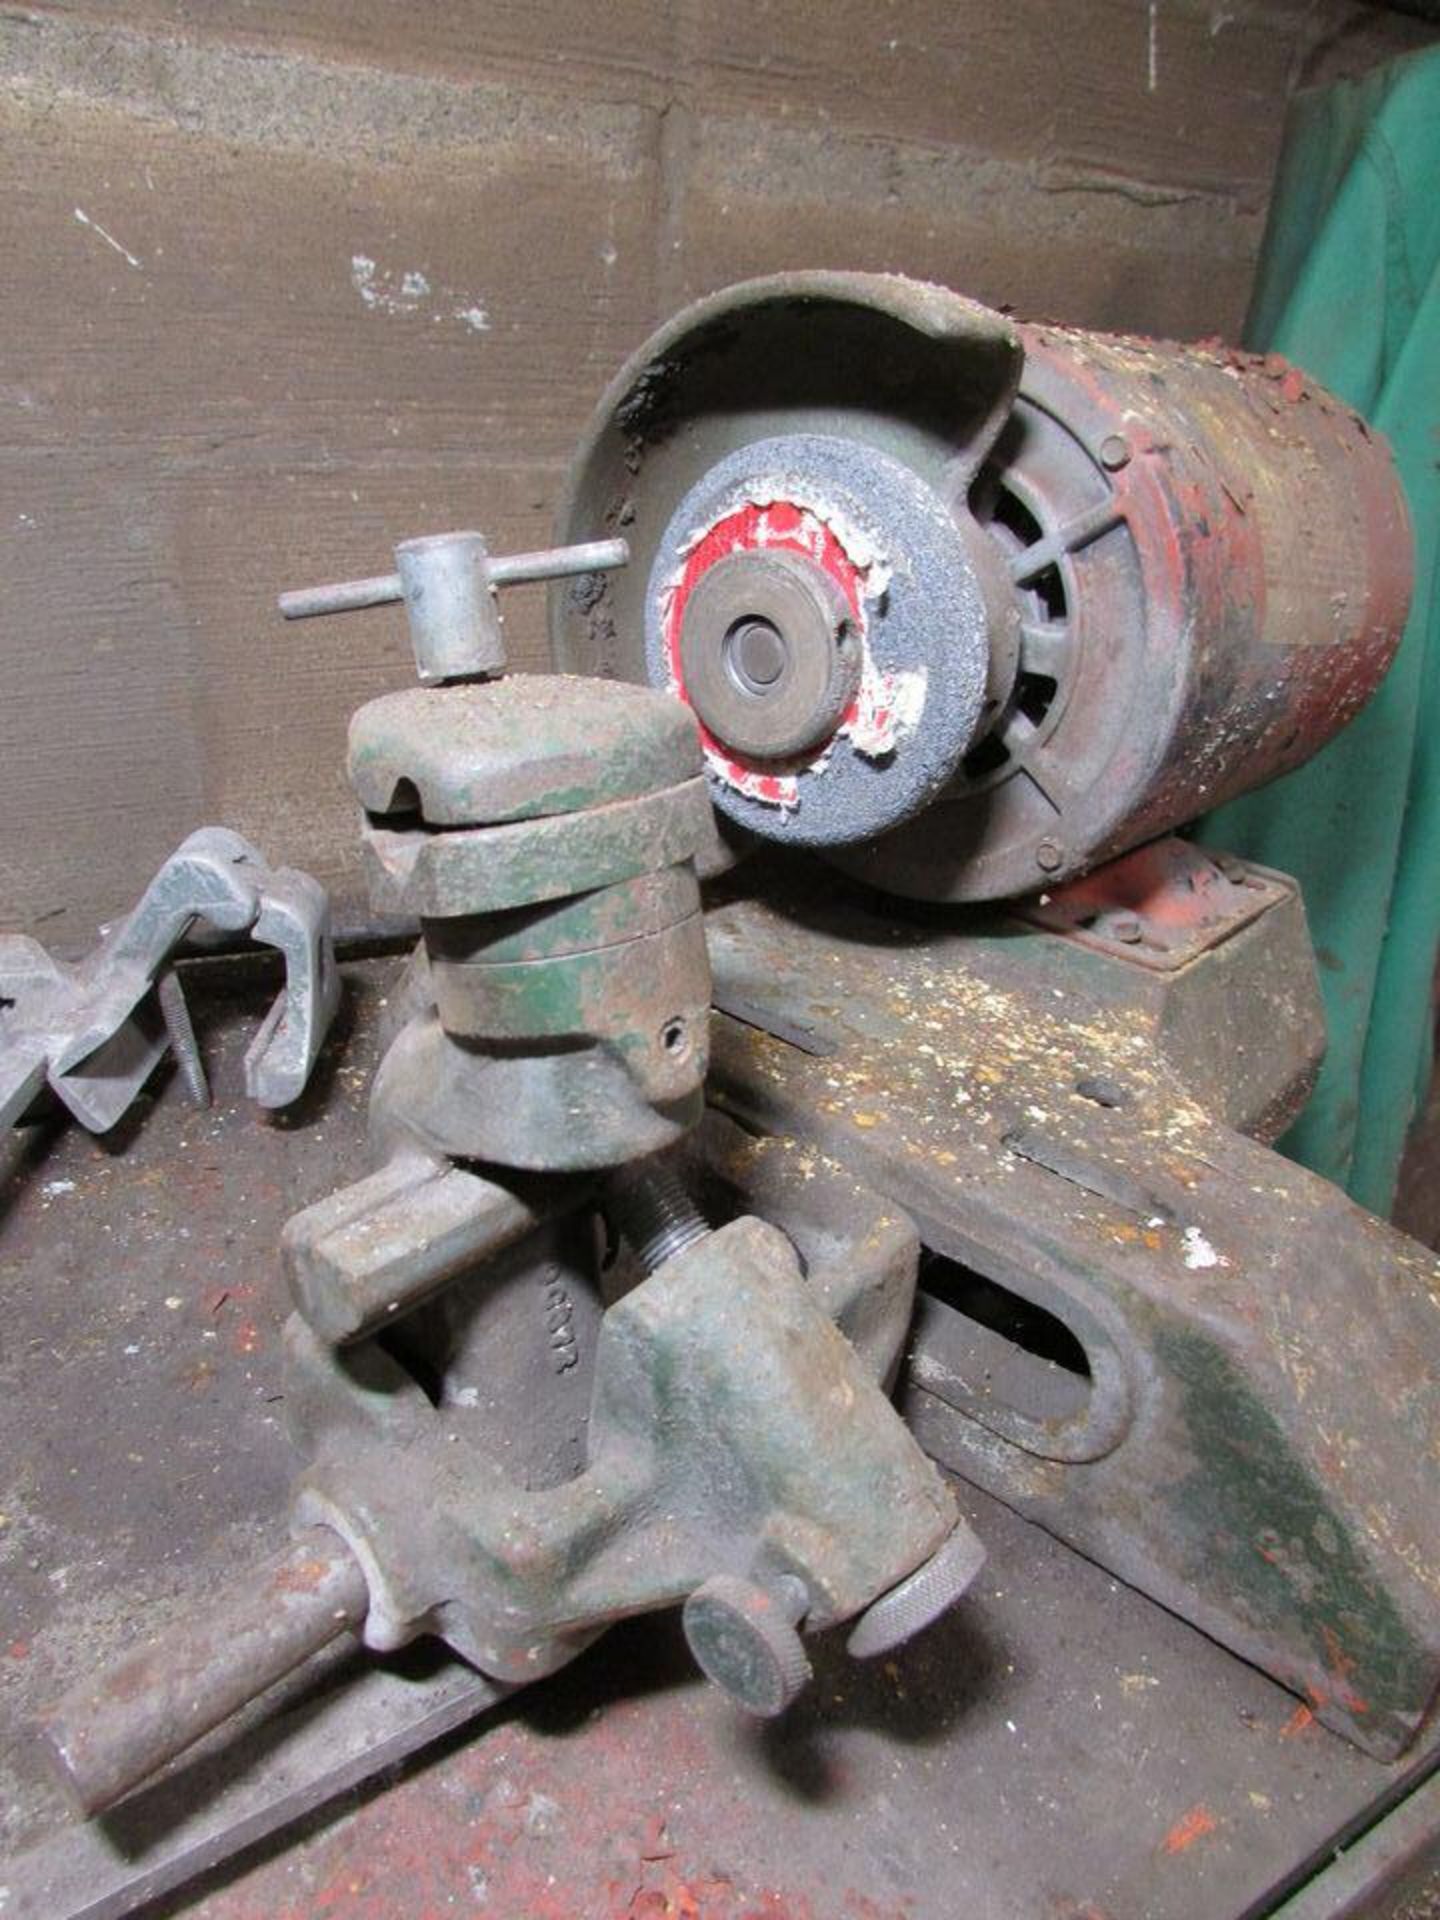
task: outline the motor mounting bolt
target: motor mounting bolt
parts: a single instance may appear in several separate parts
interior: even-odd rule
[[[1051,873],[1057,871],[1063,863],[1064,857],[1062,848],[1053,840],[1045,839],[1038,844],[1035,851],[1036,861],[1043,871]]]

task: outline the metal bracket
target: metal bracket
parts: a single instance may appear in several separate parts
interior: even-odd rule
[[[284,955],[287,981],[245,1057],[246,1092],[265,1108],[289,1105],[303,1089],[338,1004],[339,984],[330,937],[328,895],[310,875],[291,869],[272,870],[249,842],[227,829],[212,826],[193,833],[161,867],[137,904],[78,966],[57,961],[28,936],[0,937],[0,1125],[14,1125],[46,1084],[84,1127],[99,1134],[114,1126],[133,1102],[168,1048],[173,1045],[194,1097],[208,1098],[204,1073],[178,982],[169,966],[174,950],[198,920],[226,932],[246,932]]]
[[[1016,917],[1047,932],[1061,934],[1095,950],[1161,973],[1175,972],[1218,947],[1293,891],[1291,882],[1222,853],[1213,853],[1178,838],[1168,837],[1150,843],[1012,909]]]
[[[1288,893],[1188,965],[1162,974],[1072,936],[1019,928],[1009,915],[943,933],[796,890],[783,911],[748,900],[718,908],[707,928],[720,1005],[742,1004],[746,1025],[721,1016],[714,1026],[710,1098],[752,1132],[783,1134],[854,1169],[916,1223],[927,1251],[900,1407],[925,1450],[1307,1698],[1317,1718],[1370,1753],[1390,1759],[1410,1745],[1440,1686],[1440,1548],[1432,1480],[1440,1407],[1430,1366],[1440,1274],[1435,1258],[1239,1129],[1264,1133],[1294,1082],[1293,1030],[1311,1027],[1316,986],[1298,902]],[[823,1055],[787,1043],[795,1028],[821,1036]],[[1187,983],[1194,990],[1178,1021],[1167,997]],[[1198,1040],[1209,1033],[1210,1071],[1197,1071]]]

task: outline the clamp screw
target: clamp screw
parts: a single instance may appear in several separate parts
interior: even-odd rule
[[[610,1181],[609,1195],[618,1224],[647,1276],[657,1272],[665,1263],[708,1235],[710,1229],[672,1164],[660,1155],[621,1169]]]
[[[875,1601],[860,1615],[847,1640],[847,1650],[856,1658],[870,1658],[899,1646],[944,1614],[972,1584],[986,1560],[985,1548],[965,1521],[960,1521],[940,1548],[916,1570]]]
[[[807,1604],[803,1588],[795,1581],[795,1593],[776,1594],[741,1578],[716,1574],[691,1594],[683,1606],[682,1625],[692,1653],[705,1675],[747,1711],[762,1717],[775,1717],[786,1709],[811,1678],[811,1665],[794,1622],[795,1610]]]
[[[182,1084],[191,1103],[198,1108],[207,1108],[211,1101],[208,1079],[181,983],[175,971],[167,969],[157,979],[157,998]]]

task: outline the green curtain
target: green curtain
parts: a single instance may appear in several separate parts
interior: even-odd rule
[[[1389,437],[1406,488],[1416,535],[1416,588],[1411,618],[1396,662],[1372,704],[1329,747],[1299,771],[1218,811],[1201,824],[1199,837],[1295,875],[1302,885],[1326,1003],[1330,1045],[1315,1097],[1280,1146],[1381,1214],[1390,1211],[1407,1128],[1428,1084],[1432,1041],[1431,997],[1440,929],[1440,614],[1436,585],[1440,519],[1440,47],[1337,86],[1298,96],[1292,107],[1246,336],[1249,346],[1283,353],[1348,401]]]

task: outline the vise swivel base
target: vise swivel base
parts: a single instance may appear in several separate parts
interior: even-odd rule
[[[505,677],[492,593],[508,576],[469,534],[410,544],[399,553],[423,686],[376,699],[353,718],[349,754],[375,908],[419,917],[424,935],[399,996],[399,1023],[371,1091],[377,1171],[291,1219],[283,1251],[296,1309],[287,1328],[286,1412],[305,1463],[292,1504],[297,1542],[235,1606],[71,1693],[49,1721],[51,1739],[86,1809],[108,1805],[341,1630],[382,1651],[435,1634],[491,1678],[515,1685],[554,1672],[617,1618],[680,1604],[688,1644],[707,1675],[753,1713],[780,1713],[810,1676],[801,1633],[850,1620],[854,1653],[882,1653],[934,1618],[973,1580],[984,1554],[888,1398],[913,1300],[919,1245],[911,1224],[838,1167],[703,1118],[711,982],[693,857],[710,828],[695,722],[681,704],[647,688],[554,676]]]
[[[1435,1494],[1440,1398],[1433,1361],[1440,1321],[1440,1261],[1268,1146],[1304,1102],[1323,1039],[1313,961],[1295,883],[1173,840],[1142,849],[1037,903],[968,918],[962,928],[919,925],[798,881],[718,908],[706,923],[716,987],[709,1099],[750,1132],[773,1133],[850,1166],[919,1228],[926,1247],[900,1405],[926,1451],[1302,1695],[1321,1722],[1376,1756],[1392,1760],[1414,1742],[1440,1686],[1440,1521]]]

